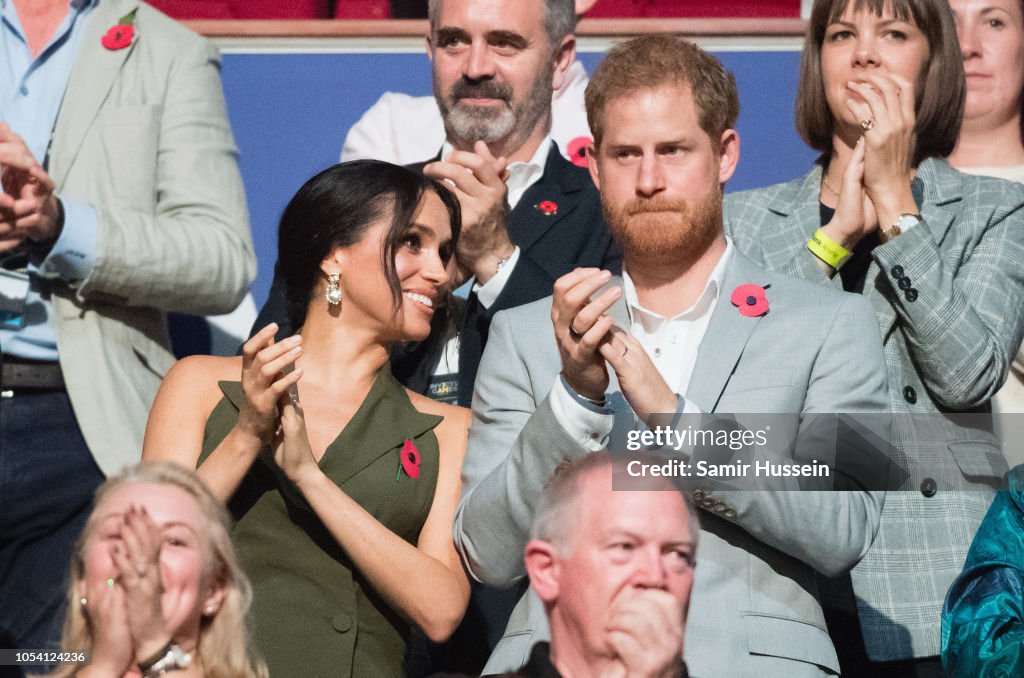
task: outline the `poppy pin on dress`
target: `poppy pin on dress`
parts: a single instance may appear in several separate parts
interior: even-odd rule
[[[411,440],[406,439],[404,443],[400,454],[401,462],[401,470],[404,470],[407,476],[414,479],[418,478],[420,472],[419,468],[421,460],[421,456],[417,448]]]

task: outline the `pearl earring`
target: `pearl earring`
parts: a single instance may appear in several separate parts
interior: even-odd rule
[[[83,598],[80,598],[79,602],[82,607],[86,606],[88,601],[86,597],[81,597]]]
[[[339,286],[340,279],[340,275],[336,273],[328,274],[328,286],[325,295],[328,302],[333,308],[341,304],[342,298],[342,293]]]

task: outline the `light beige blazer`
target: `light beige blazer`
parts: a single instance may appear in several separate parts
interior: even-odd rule
[[[86,281],[55,281],[52,301],[60,362],[78,423],[99,467],[108,474],[139,460],[145,423],[160,380],[172,363],[165,313],[169,311],[209,314],[228,312],[238,304],[255,275],[255,261],[242,184],[220,83],[218,53],[206,41],[137,0],[102,0],[90,16],[54,131],[48,169],[61,197],[93,205],[98,215],[97,264]],[[119,50],[104,49],[100,40],[109,28],[134,10],[135,37],[129,47]]]

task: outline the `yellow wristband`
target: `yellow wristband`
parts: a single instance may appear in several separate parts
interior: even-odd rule
[[[831,239],[819,228],[807,243],[807,249],[818,258],[832,268],[837,270],[851,257],[851,252],[846,249]]]

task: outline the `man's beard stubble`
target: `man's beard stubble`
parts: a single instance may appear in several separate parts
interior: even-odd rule
[[[514,91],[510,84],[492,79],[473,81],[461,77],[446,93],[442,93],[436,76],[433,83],[435,98],[441,113],[447,137],[456,147],[469,148],[479,139],[487,143],[502,141],[513,151],[523,144],[533,131],[540,118],[549,115],[553,91],[551,86],[553,66],[544,69],[533,82],[530,92],[518,105],[513,102]],[[461,105],[460,100],[466,98],[486,98],[504,101],[504,106],[492,107]]]
[[[602,212],[613,236],[623,251],[624,259],[628,262],[690,266],[701,257],[722,234],[722,191],[717,187],[712,189],[709,195],[696,203],[692,209],[682,200],[659,197],[651,198],[636,198],[616,209],[602,198]]]

